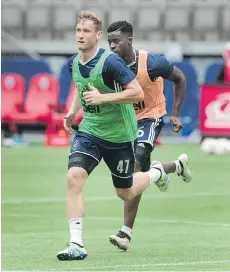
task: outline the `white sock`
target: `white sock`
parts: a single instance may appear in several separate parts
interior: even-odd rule
[[[70,243],[75,243],[81,246],[83,246],[82,235],[82,224],[83,218],[73,218],[68,221],[69,225],[70,233]]]
[[[121,229],[121,231],[125,233],[126,234],[131,238],[132,234],[132,229],[126,226],[123,226]]]
[[[161,171],[155,168],[153,168],[148,171],[150,172],[147,172],[150,178],[150,184],[157,182],[161,177],[162,173],[161,175]]]
[[[181,165],[179,161],[180,160],[175,160],[177,161],[172,161],[175,163],[176,167],[175,173],[176,173],[180,174],[182,171]]]

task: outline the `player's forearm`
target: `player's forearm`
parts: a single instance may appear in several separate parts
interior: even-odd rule
[[[135,102],[138,102],[143,100],[144,98],[143,90],[140,88],[136,89],[125,89],[124,91],[117,93],[113,93],[103,94],[102,97],[102,103],[109,103],[114,104],[118,103],[131,104]]]
[[[77,89],[74,93],[72,102],[70,108],[68,112],[68,114],[76,115],[79,110],[80,110],[81,106],[81,105]]]
[[[76,115],[79,110],[80,110],[81,106],[80,102],[78,101],[73,101],[70,108],[68,112],[69,114]]]
[[[172,115],[179,116],[180,110],[183,103],[184,98],[185,94],[186,86],[186,80],[185,76],[183,76],[175,82],[174,83],[174,103]]]

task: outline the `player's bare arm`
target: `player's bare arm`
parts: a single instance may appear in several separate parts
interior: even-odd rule
[[[126,103],[124,104],[131,103],[142,101],[144,98],[144,94],[142,89],[140,85],[137,81],[138,80],[134,79],[124,87],[124,91],[119,92],[117,93],[113,93],[101,94],[96,88],[91,85],[87,87],[91,90],[88,92],[84,92],[84,98],[87,103],[92,105],[96,105],[104,103],[109,103],[113,104],[120,103]]]
[[[170,118],[170,122],[172,123],[174,131],[178,133],[182,127],[182,124],[179,118],[179,115],[182,104],[184,99],[186,87],[186,79],[184,74],[181,70],[176,67],[174,67],[172,73],[169,78],[166,78],[169,80],[173,82],[174,82],[174,102],[173,111]]]
[[[74,131],[72,127],[72,123],[75,117],[77,112],[80,110],[81,106],[80,102],[79,93],[77,89],[76,87],[74,92],[73,99],[71,105],[71,106],[68,112],[64,118],[64,126],[65,130],[69,133],[73,133]]]

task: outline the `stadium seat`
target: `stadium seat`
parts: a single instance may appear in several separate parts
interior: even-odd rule
[[[172,7],[176,8],[175,7],[179,8],[183,7],[185,8],[189,8],[194,4],[192,3],[196,1],[186,0],[167,0],[166,2],[166,6],[168,7]]]
[[[131,0],[119,0],[113,1],[115,0],[110,0],[108,1],[110,5],[112,8],[115,7],[122,7],[132,9],[136,9],[138,6],[140,2],[139,0],[132,0],[132,2],[129,1]]]
[[[36,1],[34,2],[30,0],[27,9],[26,17],[27,31],[27,38],[35,38],[35,39],[39,38],[43,38],[43,39],[52,37],[51,36],[51,28],[50,30],[51,21],[50,10],[51,4],[48,0],[47,2],[43,1]]]
[[[73,97],[75,90],[75,85],[72,81],[68,97],[66,102],[63,108],[63,112],[55,112],[55,110],[52,111],[52,116],[50,121],[48,124],[45,136],[47,146],[69,146],[70,142],[69,135],[65,132],[64,128],[64,124],[63,120],[71,105]],[[75,119],[72,123],[76,125],[81,122],[83,118],[83,113],[81,108],[76,115]],[[55,108],[60,110],[62,108],[56,107],[58,108]]]
[[[168,37],[169,40],[171,40],[173,36],[177,41],[185,40],[189,40],[189,31],[190,16],[190,12],[188,8],[180,7],[168,7],[166,13],[164,13],[164,23],[165,37]]]
[[[227,41],[229,41],[230,39],[230,5],[228,8],[224,8],[222,11],[222,16],[221,25],[223,33],[222,36],[222,40]]]
[[[59,82],[57,78],[52,75],[48,74],[39,74],[32,77],[31,80],[27,96],[25,100],[24,106],[22,110],[14,113],[13,115],[13,119],[15,123],[43,123],[45,124],[51,121],[52,108],[58,104]]]
[[[47,61],[43,60],[44,59],[36,60],[35,60],[29,57],[2,57],[2,64],[1,69],[2,67],[2,73],[16,73],[20,75],[24,78],[25,82],[26,94],[28,89],[28,88],[31,77],[37,74],[44,73],[52,73],[51,69]]]
[[[214,6],[216,7],[224,3],[225,0],[195,0],[194,3],[195,6],[204,7],[210,6],[214,7]]]
[[[168,1],[164,0],[139,0],[139,6],[145,8],[160,9],[164,9],[166,5],[166,2]]]
[[[109,11],[109,24],[110,24],[116,21],[121,20],[125,20],[131,23],[132,25],[133,23],[133,15],[132,10],[128,9],[120,8],[114,8]]]
[[[76,10],[81,10],[83,9],[85,0],[76,0],[78,1],[74,0],[54,0],[56,1],[51,1],[54,7],[54,5],[59,5],[61,4],[62,6],[62,4],[71,5],[71,6],[73,5]]]
[[[23,37],[24,33],[23,34],[24,29],[23,24],[23,1],[2,1],[2,9],[1,13],[2,19],[2,29],[10,33],[16,37],[21,38]]]
[[[70,87],[70,88],[67,99],[65,105],[64,103],[63,111],[62,113],[53,111],[52,114],[52,120],[55,124],[59,124],[59,125],[63,123],[63,119],[66,114],[69,110],[73,99],[73,97],[75,90],[75,85],[72,81]],[[76,117],[73,123],[78,124],[82,119],[82,110],[80,110],[76,116]]]
[[[3,123],[10,122],[12,121],[12,114],[16,109],[17,105],[19,105],[23,103],[25,88],[25,83],[23,77],[17,74],[13,73],[6,73],[8,74],[3,74],[1,77],[1,118]]]
[[[64,3],[60,3],[59,1],[58,5],[56,2],[53,8],[53,26],[54,30],[53,37],[56,38],[69,38],[74,39],[75,37],[75,30],[77,13],[79,12],[74,4],[70,2]]]
[[[218,61],[220,62],[217,62],[209,64],[206,70],[204,83],[206,84],[210,84],[214,83],[214,85],[217,81],[217,78],[220,72],[223,65],[223,61]]]
[[[90,10],[91,8],[104,9],[108,9],[109,5],[110,4],[108,0],[107,1],[103,0],[84,0],[83,3],[84,10],[85,9]]]
[[[218,35],[219,31],[217,31],[218,27],[218,11],[219,11],[217,7],[198,7],[194,9],[193,18],[193,39],[196,40],[201,40],[199,39],[206,40],[218,40]]]
[[[150,8],[148,9],[144,8],[146,9],[141,9],[138,13],[138,27],[137,27],[140,38],[149,39],[151,35],[155,35],[154,39],[156,40],[160,40],[161,38],[162,25],[161,22],[161,10],[156,8],[152,9]]]

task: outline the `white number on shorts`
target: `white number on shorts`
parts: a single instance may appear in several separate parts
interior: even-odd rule
[[[138,138],[144,137],[143,136],[144,134],[144,130],[140,129],[138,131]]]
[[[121,173],[123,173],[123,172],[126,173],[127,175],[129,166],[129,160],[121,160],[118,162],[117,171],[119,171]],[[125,172],[124,172],[124,168],[125,168]]]

